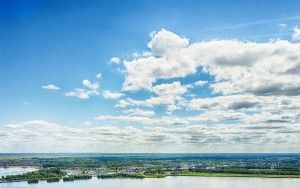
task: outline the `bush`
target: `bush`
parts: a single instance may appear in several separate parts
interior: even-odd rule
[[[26,181],[29,183],[27,184],[36,184],[40,181],[36,179],[33,179],[31,180]]]

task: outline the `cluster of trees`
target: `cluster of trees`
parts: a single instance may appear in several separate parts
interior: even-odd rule
[[[49,183],[58,182],[59,182],[61,178],[50,178],[48,179],[45,180]]]
[[[56,181],[60,179],[66,175],[66,172],[56,168],[51,168],[49,169],[41,169],[36,171],[30,172],[24,174],[16,175],[10,175],[3,177],[2,176],[2,181],[9,182],[24,181],[28,181],[28,183],[37,183],[39,179],[40,180],[47,180],[47,182],[51,182]]]
[[[119,173],[116,173],[112,174],[105,174],[96,176],[98,177],[98,179],[114,178],[135,178],[140,179],[145,178],[145,176],[141,174],[131,174]]]
[[[63,181],[67,182],[68,181],[81,180],[85,180],[90,179],[93,177],[90,175],[83,174],[81,175],[76,175],[68,176],[63,178]]]
[[[90,175],[84,174],[78,175],[66,176],[67,174],[63,170],[56,168],[51,168],[49,169],[41,169],[37,171],[25,173],[26,174],[16,175],[9,175],[4,177],[3,176],[1,180],[5,182],[9,182],[26,181],[30,184],[37,183],[41,180],[45,180],[49,183],[55,182],[59,182],[61,178],[64,181],[68,181],[81,180],[90,179],[93,177]]]
[[[81,180],[90,179],[93,177],[90,175],[82,174],[84,175],[76,175],[72,176],[74,177],[74,180]]]
[[[27,181],[29,185],[30,184],[36,184],[40,181],[36,179],[32,179]]]
[[[65,182],[72,181],[76,180],[74,178],[74,176],[67,176],[69,177],[64,177],[63,180]]]
[[[193,172],[208,173],[217,173],[234,174],[251,174],[272,175],[300,175],[300,170],[288,170],[270,169],[251,169],[232,167],[221,167],[223,168],[207,169],[203,169],[199,168],[193,169],[189,169],[189,172]]]

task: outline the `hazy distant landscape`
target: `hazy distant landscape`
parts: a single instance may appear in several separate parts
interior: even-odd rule
[[[88,180],[96,177],[101,180],[104,179],[125,179],[164,178],[170,176],[191,176],[214,177],[253,177],[276,178],[300,178],[300,154],[264,154],[260,153],[256,154],[245,153],[237,154],[230,153],[210,154],[192,154],[186,153],[185,154],[149,153],[116,154],[82,153],[75,154],[67,153],[56,154],[46,153],[42,154],[26,153],[14,154],[0,154],[0,165],[3,171],[12,167],[32,168],[36,168],[37,170],[16,175],[10,175],[2,176],[0,182],[4,183],[26,181],[30,184],[35,184],[41,181],[45,181],[49,183],[62,181],[67,182],[71,182],[79,180]]]

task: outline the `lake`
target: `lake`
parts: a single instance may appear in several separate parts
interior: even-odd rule
[[[35,167],[12,167],[6,168],[0,167],[0,177],[10,175],[16,175],[25,173],[37,170]]]
[[[72,182],[64,182],[62,181],[54,183],[49,183],[42,181],[37,184],[27,184],[27,182],[9,183],[4,183],[0,184],[0,188],[59,188],[80,188],[84,187],[91,188],[97,188],[101,187],[106,188],[181,188],[185,187],[192,188],[254,188],[300,188],[300,178],[263,178],[241,177],[192,177],[182,176],[180,177],[152,178],[140,179],[106,179],[102,180],[100,179],[94,178],[90,180],[80,180]]]

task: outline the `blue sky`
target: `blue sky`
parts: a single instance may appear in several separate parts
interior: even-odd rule
[[[243,151],[252,144],[252,151],[273,151],[292,152],[299,151],[299,104],[299,67],[300,13],[300,3],[296,1],[211,1],[207,2],[193,1],[0,1],[0,24],[0,136],[7,140],[1,151],[7,152],[16,151],[57,151],[111,151],[108,146],[97,146],[105,140],[105,136],[100,138],[87,132],[98,133],[103,136],[108,131],[112,136],[112,143],[117,151],[153,152],[157,151],[194,152],[203,152],[215,145],[213,152]],[[40,135],[56,142],[48,148],[28,148]],[[68,133],[75,128],[77,132],[85,132],[77,144],[82,144],[82,148],[77,149],[72,145],[64,145],[59,141],[82,136]],[[53,134],[43,132],[37,126],[53,129]],[[266,139],[271,140],[268,146],[258,146]],[[157,148],[157,141],[165,143],[165,147]],[[217,132],[223,128],[231,133]],[[62,131],[61,135],[56,137],[56,130]],[[124,147],[125,142],[130,142],[132,146]],[[237,148],[232,147],[233,142],[237,144]],[[197,135],[191,134],[195,128]],[[232,137],[222,137],[223,133]],[[240,131],[244,136],[238,137]],[[128,136],[120,138],[120,134]],[[92,143],[98,145],[88,147]],[[141,137],[148,138],[141,141]]]

